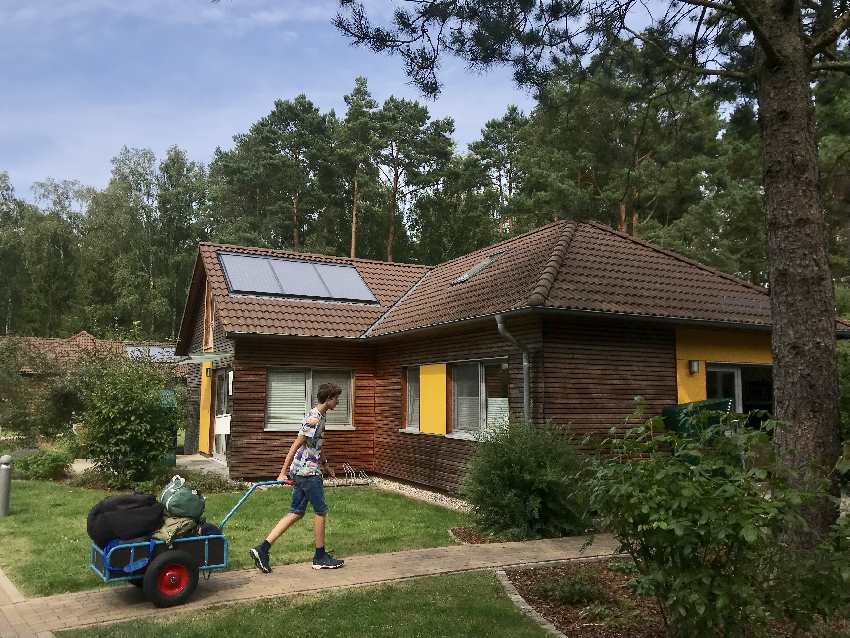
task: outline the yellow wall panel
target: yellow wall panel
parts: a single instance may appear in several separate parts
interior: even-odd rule
[[[708,328],[676,327],[676,363],[678,403],[706,400],[706,362],[719,363],[756,364],[772,364],[771,338],[769,333]],[[688,370],[688,360],[698,360],[700,364],[699,372],[691,375]]]
[[[420,433],[446,434],[446,403],[447,397],[446,388],[447,378],[446,380],[447,368],[446,364],[432,364],[420,366]]]
[[[212,425],[211,421],[212,385],[212,377],[207,375],[207,371],[212,367],[212,363],[202,363],[201,370],[201,379],[199,403],[199,434],[198,447],[199,451],[207,454],[211,454],[210,445],[210,432]]]

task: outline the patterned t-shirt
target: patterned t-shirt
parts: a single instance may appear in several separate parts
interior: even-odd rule
[[[297,450],[291,468],[292,473],[297,476],[306,476],[321,475],[320,466],[320,457],[326,421],[326,416],[317,409],[313,407],[305,418],[298,432],[306,437],[305,443]],[[312,418],[318,419],[319,423],[315,426],[307,422]]]

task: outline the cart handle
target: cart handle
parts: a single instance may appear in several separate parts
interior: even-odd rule
[[[236,512],[250,496],[255,490],[261,487],[275,485],[292,485],[292,480],[274,480],[272,481],[262,481],[253,484],[237,502],[229,512],[225,516],[219,525],[222,530],[227,522]]]

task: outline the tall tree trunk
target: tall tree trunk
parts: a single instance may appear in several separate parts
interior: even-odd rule
[[[394,171],[392,180],[388,211],[388,221],[387,250],[387,262],[393,262],[393,247],[395,235],[396,212],[398,203],[399,175],[398,171]]]
[[[628,229],[627,224],[627,205],[625,200],[621,200],[619,204],[619,211],[618,230],[621,232],[626,233]]]
[[[634,205],[632,206],[631,225],[631,232],[632,236],[637,237],[638,235],[639,214],[636,206]]]
[[[759,113],[763,150],[763,179],[768,222],[768,239],[775,410],[775,416],[781,423],[775,438],[781,459],[797,475],[795,482],[804,489],[814,488],[817,482],[830,477],[835,494],[838,488],[833,469],[839,455],[838,421],[839,423],[834,294],[827,252],[826,226],[818,188],[818,156],[808,64],[795,11],[786,16],[777,13],[765,20],[765,29],[782,57],[781,65],[763,65],[759,75]],[[836,507],[824,498],[806,509],[805,516],[814,527],[813,533],[791,538],[799,546],[811,546],[825,534],[838,515]]]
[[[359,200],[359,195],[358,172],[355,168],[353,183],[352,211],[351,232],[351,258],[356,258],[357,229],[357,216]]]
[[[293,246],[295,251],[300,251],[301,243],[299,229],[299,221],[300,217],[299,213],[300,193],[295,193],[292,198],[293,222]]]

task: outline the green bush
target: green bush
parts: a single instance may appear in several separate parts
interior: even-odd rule
[[[848,556],[841,530],[817,552],[794,552],[784,544],[785,534],[806,525],[799,513],[806,496],[790,488],[770,453],[770,434],[775,424],[767,422],[755,429],[737,426],[747,421],[747,415],[714,415],[720,422],[691,437],[664,431],[661,419],[653,419],[606,444],[614,458],[597,461],[592,482],[591,505],[634,561],[638,574],[631,583],[638,593],[656,597],[672,636],[734,636],[757,635],[772,621],[791,622],[804,627],[838,609],[847,598]]]
[[[153,493],[158,495],[174,475],[178,474],[186,479],[193,489],[198,489],[202,494],[223,493],[238,491],[244,489],[244,484],[229,480],[219,475],[203,471],[172,467],[159,466],[153,469],[151,479],[133,484],[134,488],[142,492]],[[69,485],[80,488],[109,490],[114,488],[114,482],[111,477],[95,467],[87,469],[69,480]]]
[[[479,531],[508,539],[526,539],[569,535],[584,532],[588,526],[587,501],[579,475],[583,466],[568,435],[552,425],[530,425],[513,422],[488,434],[481,440],[471,461],[462,494],[470,503],[473,520]]]
[[[43,449],[18,458],[13,465],[13,474],[15,478],[29,480],[57,480],[65,477],[73,459],[65,450],[55,450]]]
[[[173,449],[175,434],[183,413],[180,396],[176,405],[163,399],[163,393],[170,388],[172,380],[170,369],[148,360],[132,360],[117,355],[113,357],[99,357],[87,359],[80,367],[82,442],[95,465],[112,487],[122,487],[149,480],[165,453]]]

